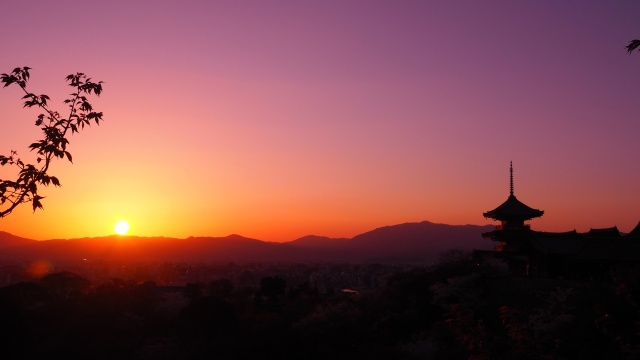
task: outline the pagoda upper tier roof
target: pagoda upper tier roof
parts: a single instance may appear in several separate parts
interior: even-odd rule
[[[484,217],[502,221],[511,220],[527,220],[542,216],[545,212],[540,210],[531,208],[517,199],[512,193],[507,200],[495,209],[483,213]]]

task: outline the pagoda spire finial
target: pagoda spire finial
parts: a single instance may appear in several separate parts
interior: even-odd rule
[[[514,194],[513,176],[513,170],[512,161],[510,161],[510,195],[513,196]]]

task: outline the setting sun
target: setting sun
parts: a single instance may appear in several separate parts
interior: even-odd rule
[[[114,226],[114,231],[119,235],[126,235],[128,232],[130,227],[127,221],[121,220],[122,221],[118,221]]]

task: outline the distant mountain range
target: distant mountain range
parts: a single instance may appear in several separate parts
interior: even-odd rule
[[[436,224],[426,221],[418,223],[407,223],[379,228],[350,238],[332,238],[310,235],[290,242],[280,243],[270,242],[233,235],[222,237],[191,237],[184,239],[162,237],[110,236],[105,237],[39,241],[23,238],[4,232],[0,232],[0,261],[68,260],[87,259],[95,260],[150,261],[220,262],[249,262],[282,261],[299,262],[306,261],[412,263],[432,262],[442,253],[451,249],[490,249],[493,245],[490,241],[481,237],[481,233],[493,230],[494,226]]]

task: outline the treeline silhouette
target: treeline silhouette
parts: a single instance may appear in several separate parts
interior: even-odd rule
[[[443,255],[437,265],[394,272],[378,288],[361,292],[330,289],[324,293],[306,283],[290,287],[282,276],[264,276],[256,286],[236,287],[228,278],[220,278],[206,284],[190,284],[185,287],[161,287],[152,282],[139,282],[114,279],[94,284],[71,271],[49,274],[36,281],[16,283],[0,288],[0,359],[63,358],[68,359],[386,359],[630,359],[639,357],[640,289],[636,272],[604,280],[523,279],[510,277],[504,264],[497,262],[477,265],[468,254],[453,251]]]

